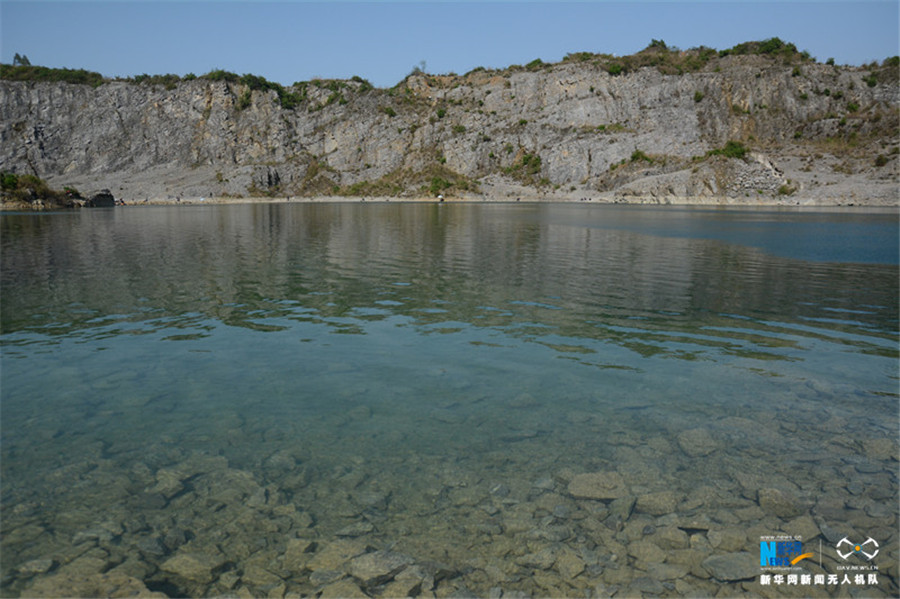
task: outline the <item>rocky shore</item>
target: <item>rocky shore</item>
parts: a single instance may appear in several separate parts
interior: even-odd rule
[[[842,564],[833,552],[818,553],[819,541],[830,547],[845,537],[881,539],[876,583],[845,583],[841,589],[875,598],[897,595],[896,486],[897,443],[875,434],[863,423],[822,421],[819,432],[835,439],[826,452],[795,453],[780,465],[770,460],[785,450],[783,431],[796,431],[794,420],[773,420],[771,430],[762,431],[755,420],[729,416],[710,426],[674,429],[672,435],[636,432],[626,409],[613,428],[588,413],[572,412],[568,418],[603,435],[609,452],[578,467],[561,458],[559,437],[548,447],[546,431],[514,425],[494,431],[503,444],[481,454],[478,464],[459,456],[414,452],[388,434],[377,453],[362,455],[345,446],[325,455],[315,433],[298,444],[266,422],[240,424],[227,412],[221,415],[224,437],[205,440],[227,444],[265,431],[268,452],[244,456],[244,464],[166,438],[141,448],[123,438],[112,443],[72,440],[81,457],[29,485],[5,490],[18,499],[4,516],[4,586],[6,591],[30,597],[90,596],[204,597],[458,597],[761,596],[804,597],[836,592],[841,583],[811,581],[837,572]],[[761,535],[788,534],[818,552],[800,565],[810,580],[802,585],[761,587],[757,548]],[[383,420],[375,410],[362,406],[322,419],[331,439],[351,440]],[[417,427],[460,426],[465,422],[453,409],[436,407]],[[540,405],[526,393],[508,400],[508,409],[523,413]],[[567,442],[581,448],[588,438],[576,435]],[[121,449],[135,447],[107,458],[106,445]],[[689,480],[676,481],[676,472],[690,472]]]

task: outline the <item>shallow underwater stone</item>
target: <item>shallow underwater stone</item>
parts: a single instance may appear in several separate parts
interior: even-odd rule
[[[361,599],[368,599],[369,597],[360,587],[347,578],[331,584],[323,588],[318,596],[321,598]]]
[[[758,490],[758,501],[761,508],[767,513],[782,518],[792,518],[800,515],[803,511],[799,501],[792,495],[779,489],[768,488]]]
[[[415,561],[409,556],[389,551],[377,551],[358,556],[349,563],[349,573],[360,581],[362,585],[366,587],[377,586],[390,580],[403,569]]]
[[[640,576],[632,580],[625,591],[627,596],[631,596],[638,593],[648,593],[652,595],[658,595],[666,590],[662,583],[655,579],[647,576]]]
[[[216,571],[223,566],[226,560],[223,556],[196,552],[180,551],[161,564],[160,568],[165,571],[176,575],[188,581],[206,584],[214,580]]]
[[[799,537],[803,542],[808,542],[821,534],[819,528],[813,519],[809,514],[805,514],[787,523],[784,527],[784,531],[789,534]]]
[[[168,550],[159,537],[153,536],[155,537],[145,537],[139,540],[136,544],[137,549],[146,556],[162,556],[167,554]]]
[[[893,458],[895,461],[900,459],[900,444],[894,439],[883,438],[879,439],[873,439],[863,440],[862,444],[866,457],[871,460],[889,460]]]
[[[328,569],[337,569],[351,559],[365,552],[366,548],[366,543],[362,541],[353,539],[338,539],[320,548],[315,552],[307,565],[311,570]]]
[[[608,471],[610,472],[599,472],[578,474],[569,482],[568,490],[571,495],[577,498],[602,500],[607,499],[619,499],[629,494],[623,478],[618,472]]]
[[[284,557],[284,568],[290,571],[298,571],[308,562],[315,547],[315,542],[306,539],[294,538],[287,541]]]
[[[310,583],[317,587],[330,584],[337,581],[346,576],[346,571],[335,569],[320,569],[312,572],[309,577]]]
[[[711,556],[702,561],[702,567],[714,578],[721,581],[734,581],[755,578],[759,573],[758,557],[748,552],[737,552]]]
[[[706,534],[712,548],[721,552],[735,552],[748,547],[747,537],[746,533],[742,530],[729,529],[710,529]]]
[[[636,511],[658,516],[673,513],[680,499],[679,495],[671,491],[662,491],[638,496],[636,500],[635,509]]]
[[[547,547],[538,551],[521,556],[515,559],[516,564],[530,568],[537,569],[550,569],[554,564],[558,556],[558,550],[552,547]]]
[[[585,569],[585,563],[575,553],[567,549],[562,551],[555,562],[554,567],[565,580],[570,580],[582,573]]]
[[[166,594],[159,592],[152,592],[139,580],[121,573],[112,572],[100,574],[96,573],[84,575],[72,572],[61,572],[57,574],[35,580],[34,584],[23,592],[23,596],[41,598],[76,597],[139,597],[151,599],[168,599]]]
[[[282,582],[282,577],[274,571],[278,567],[277,556],[272,552],[263,552],[254,555],[250,558],[244,561],[241,565],[242,572],[241,577],[241,582],[247,585],[260,589],[276,586]]]
[[[54,567],[56,564],[55,560],[49,559],[35,559],[21,564],[18,568],[18,572],[23,575],[28,576],[38,574],[44,574]]]
[[[186,477],[181,473],[171,469],[160,469],[156,474],[156,484],[147,490],[149,494],[158,494],[166,499],[170,499],[185,488],[181,481]]]
[[[651,563],[658,563],[663,562],[666,558],[666,552],[657,545],[649,541],[638,541],[627,545],[628,554],[635,558],[638,562]]]
[[[680,579],[687,575],[689,567],[683,564],[676,564],[665,562],[667,563],[657,563],[647,564],[646,569],[647,574],[653,579],[660,581],[668,581]]]
[[[677,436],[677,441],[680,448],[690,457],[700,457],[708,455],[719,448],[717,440],[716,442],[706,429],[698,428],[684,431]]]
[[[335,532],[335,536],[342,537],[357,537],[365,535],[372,532],[375,526],[371,523],[366,521],[361,521],[350,524]]]
[[[655,542],[663,549],[683,549],[689,547],[689,538],[686,532],[675,526],[665,526],[657,529]]]

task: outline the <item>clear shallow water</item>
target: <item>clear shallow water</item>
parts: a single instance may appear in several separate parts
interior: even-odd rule
[[[761,588],[757,571],[732,580],[705,561],[746,551],[756,561],[760,535],[795,533],[817,551],[810,573],[835,572],[844,565],[831,549],[842,536],[878,540],[879,583],[852,589],[875,597],[897,594],[898,227],[896,214],[539,205],[283,204],[271,205],[136,208],[39,215],[5,214],[2,218],[2,575],[4,595],[77,588],[118,577],[173,596],[346,594],[569,595],[791,594],[791,588]],[[569,485],[580,474],[621,475],[622,497],[584,498]],[[358,561],[378,549],[414,564],[367,579]],[[826,596],[838,592],[834,585],[810,585],[792,594]],[[779,489],[782,501],[773,506],[768,489]]]

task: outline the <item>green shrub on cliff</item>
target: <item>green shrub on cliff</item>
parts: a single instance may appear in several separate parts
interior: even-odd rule
[[[16,189],[18,185],[18,176],[13,173],[2,173],[0,176],[0,188],[4,191],[11,191]]]
[[[108,81],[100,73],[88,71],[83,69],[52,68],[40,66],[17,66],[0,64],[0,79],[19,81],[33,81],[62,82],[74,84],[83,84],[97,87]]]
[[[807,51],[800,52],[793,43],[786,42],[777,37],[773,37],[762,41],[752,41],[739,44],[729,49],[723,50],[718,53],[720,57],[731,55],[761,55],[766,56],[779,57],[789,62],[798,61],[804,62],[813,60]]]
[[[0,193],[4,200],[32,203],[39,201],[48,202],[53,205],[62,206],[71,205],[70,197],[75,198],[81,195],[73,188],[68,188],[64,191],[51,189],[43,180],[36,176],[29,174],[18,175],[14,173],[5,172],[0,174]]]
[[[749,150],[742,143],[735,141],[728,141],[724,147],[722,148],[711,150],[706,153],[707,157],[719,155],[725,156],[729,158],[744,158],[746,154]]]

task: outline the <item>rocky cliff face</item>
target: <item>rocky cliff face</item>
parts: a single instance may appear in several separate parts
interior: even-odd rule
[[[700,201],[757,201],[761,198],[824,203],[898,203],[898,89],[896,67],[873,69],[806,63],[798,66],[759,56],[725,56],[690,74],[665,74],[650,66],[614,76],[589,60],[450,76],[413,75],[391,90],[373,89],[362,80],[313,82],[289,88],[302,100],[293,108],[283,108],[275,91],[252,91],[241,83],[195,79],[169,87],[113,81],[97,86],[0,80],[0,170],[36,174],[56,185],[71,184],[88,190],[106,187],[125,200],[176,196],[321,195],[431,195],[442,190],[449,194],[657,201],[691,198]],[[740,158],[714,152],[735,140],[751,150]]]

